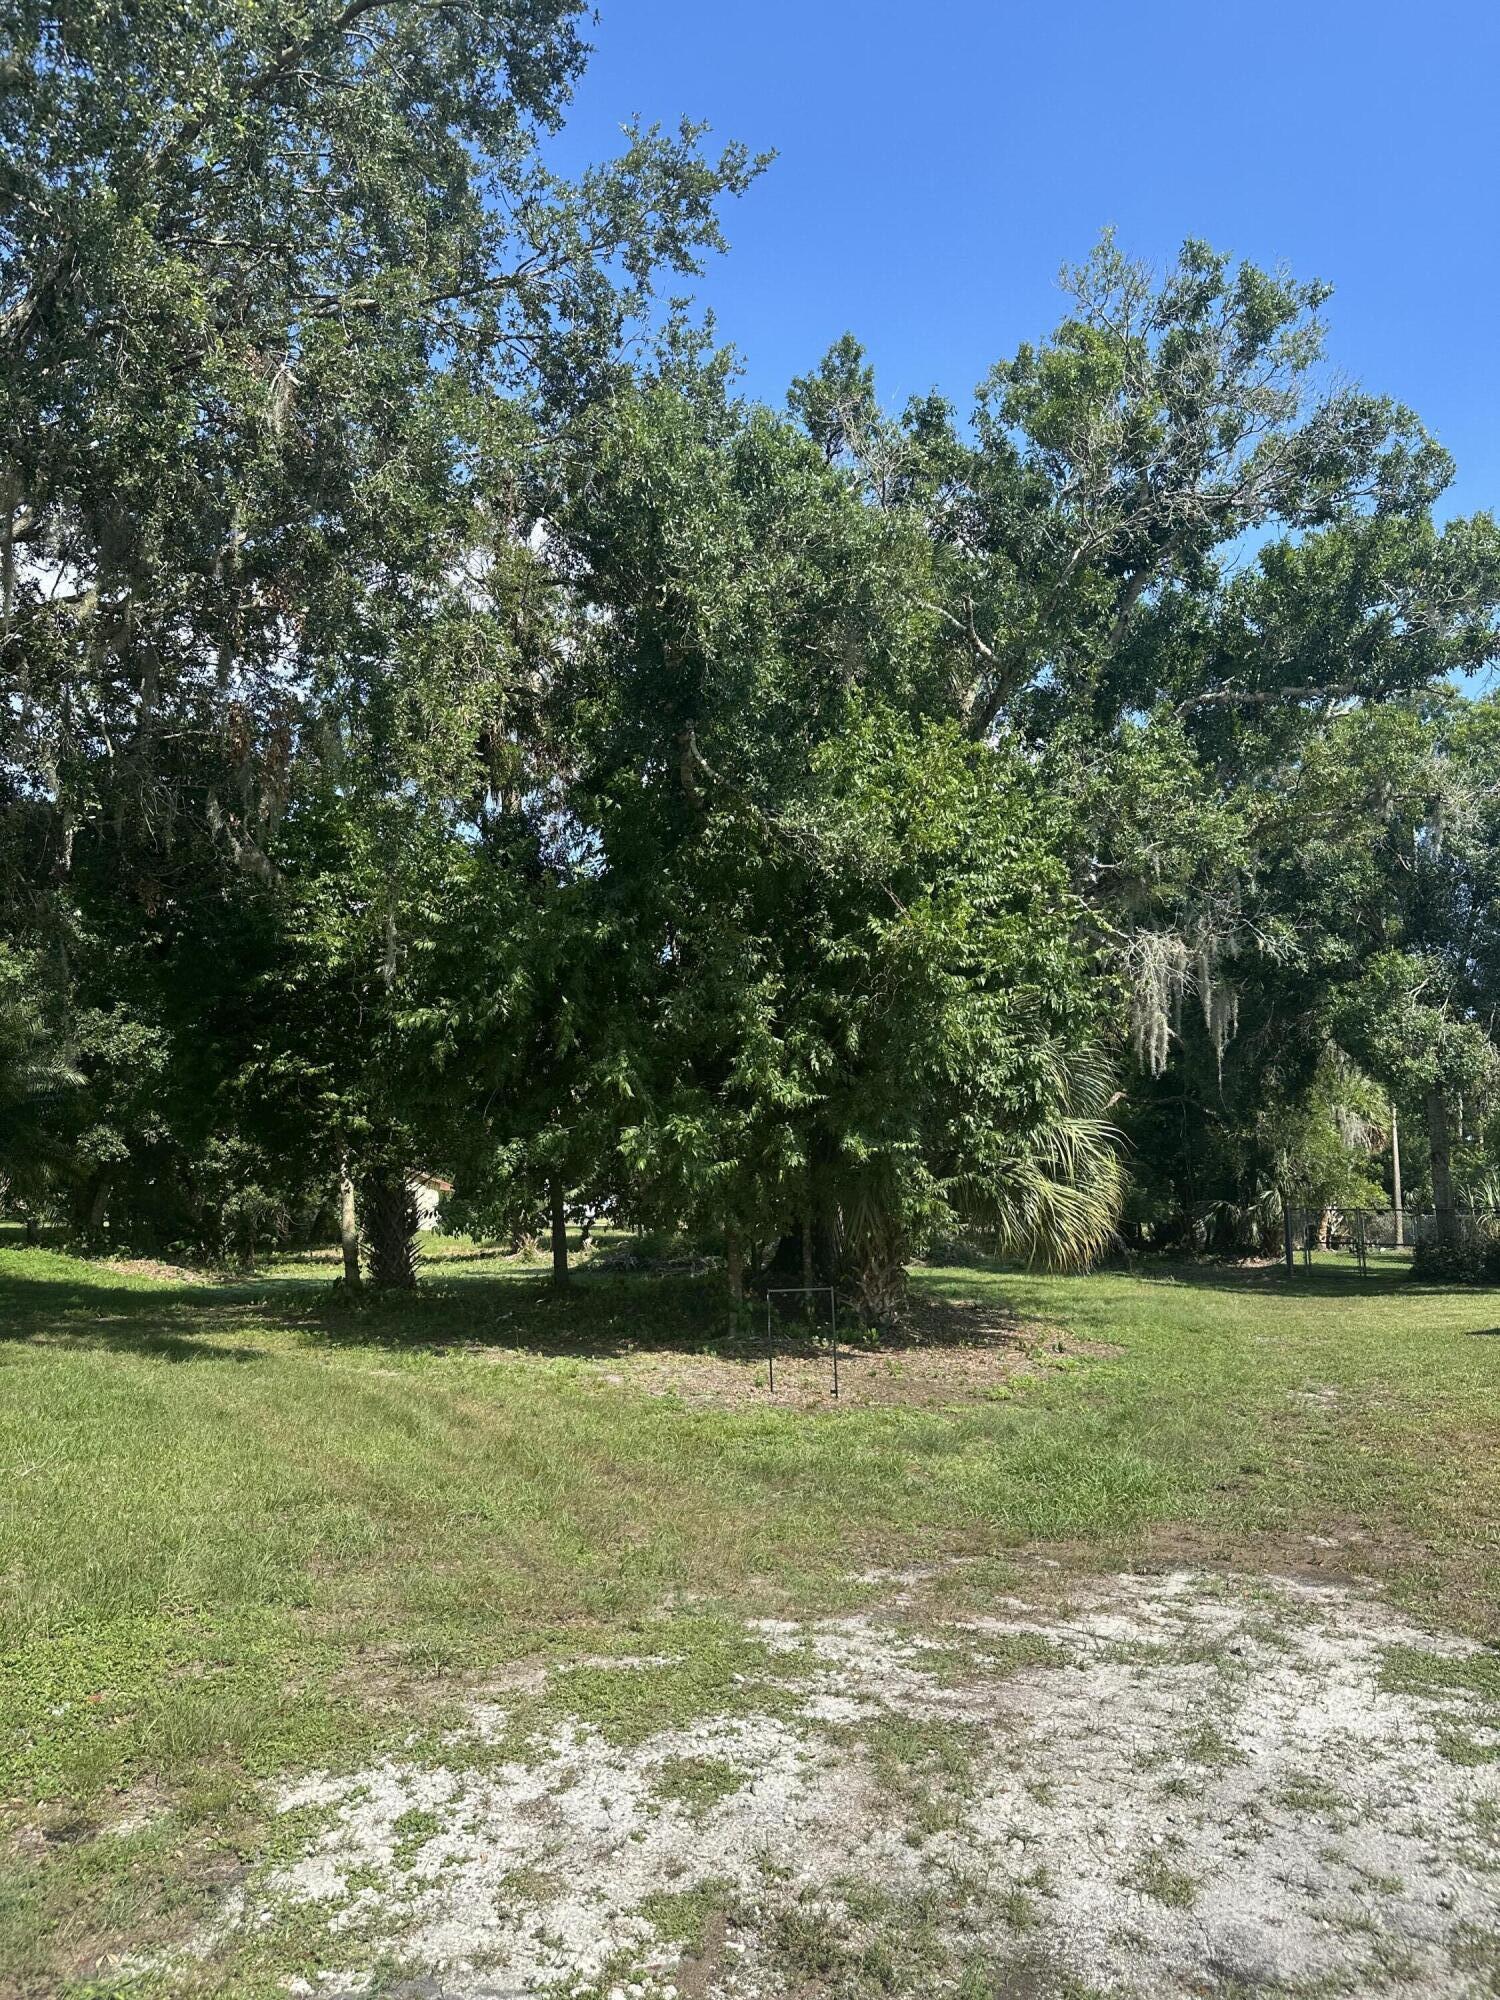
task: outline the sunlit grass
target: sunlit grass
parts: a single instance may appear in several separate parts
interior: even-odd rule
[[[1288,1567],[1313,1535],[1432,1617],[1483,1629],[1500,1580],[1500,1309],[1491,1294],[1412,1287],[1397,1273],[1166,1272],[1056,1280],[973,1268],[920,1272],[917,1282],[956,1297],[987,1296],[1115,1350],[1076,1368],[1013,1380],[1010,1398],[949,1409],[704,1409],[634,1392],[626,1363],[632,1346],[720,1344],[727,1322],[715,1279],[591,1275],[555,1297],[539,1268],[436,1243],[419,1298],[340,1307],[324,1259],[214,1285],[153,1281],[41,1251],[0,1250],[0,1784],[12,1827],[72,1814],[104,1823],[134,1787],[162,1787],[189,1828],[255,1826],[254,1779],[298,1765],[350,1763],[411,1730],[437,1731],[459,1695],[520,1657],[686,1649],[686,1662],[654,1676],[605,1679],[611,1700],[691,1706],[733,1678],[741,1618],[859,1602],[868,1568],[951,1554],[994,1556],[1035,1543],[1084,1564],[1196,1555]],[[0,1940],[16,1963],[49,1964],[49,1937],[84,1955],[105,1903],[76,1908],[78,1867],[107,1864],[95,1840],[69,1861],[27,1862],[0,1913]],[[176,1868],[121,1850],[109,1907],[177,1913],[186,1895]]]

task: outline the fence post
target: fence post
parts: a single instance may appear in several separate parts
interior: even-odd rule
[[[1292,1212],[1289,1204],[1284,1201],[1283,1207],[1284,1223],[1284,1252],[1286,1268],[1289,1276],[1295,1273],[1295,1260]]]

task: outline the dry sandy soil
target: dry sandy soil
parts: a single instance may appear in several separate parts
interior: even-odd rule
[[[761,1337],[759,1324],[741,1351],[717,1353],[632,1347],[595,1369],[602,1380],[646,1394],[672,1396],[689,1405],[724,1408],[758,1407],[835,1412],[880,1405],[916,1408],[956,1408],[972,1402],[1007,1399],[1013,1380],[1073,1366],[1082,1359],[1118,1351],[1040,1321],[1022,1321],[991,1304],[952,1300],[919,1300],[898,1333],[886,1335],[877,1351],[842,1339],[839,1345],[838,1393],[835,1401],[831,1344],[807,1338],[795,1323],[778,1322],[772,1342]]]
[[[274,1802],[287,1836],[277,1864],[233,1894],[195,1949],[204,1955],[259,1928],[311,1936],[317,1966],[286,1989],[332,1998],[369,1990],[381,1965],[397,1967],[384,1992],[456,2000],[548,1993],[627,2000],[785,2000],[785,1996],[1058,1996],[1321,1995],[1478,1996],[1500,1992],[1500,1748],[1492,1652],[1415,1628],[1376,1596],[1337,1584],[1190,1570],[1080,1580],[1036,1562],[1019,1597],[970,1596],[961,1616],[936,1617],[929,1575],[870,1580],[878,1611],[819,1622],[763,1622],[744,1628],[745,1669],[725,1710],[642,1730],[630,1700],[593,1721],[567,1709],[565,1669],[488,1692],[444,1746],[348,1775],[312,1774],[287,1784]],[[629,1693],[674,1670],[670,1656],[601,1662]]]

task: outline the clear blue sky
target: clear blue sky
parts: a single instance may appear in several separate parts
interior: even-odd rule
[[[1108,222],[1132,253],[1164,262],[1184,236],[1332,281],[1330,357],[1343,373],[1411,404],[1460,462],[1450,511],[1500,506],[1500,406],[1495,363],[1500,303],[1499,5],[1487,0],[1121,0],[925,0],[600,0],[593,61],[575,102],[563,151],[569,162],[613,150],[618,124],[632,113],[672,122],[685,112],[780,157],[728,217],[731,252],[708,272],[700,290],[747,364],[746,387],[772,401],[847,328],[866,342],[886,401],[937,385],[963,407],[989,364],[1058,320],[1057,267],[1082,257]]]

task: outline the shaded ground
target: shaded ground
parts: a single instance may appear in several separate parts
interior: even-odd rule
[[[434,1754],[284,1783],[275,1810],[297,1836],[285,1858],[234,1891],[197,1941],[198,1952],[254,1955],[260,1934],[303,1938],[303,1991],[352,1995],[382,1972],[391,1990],[469,2000],[555,1991],[574,1996],[930,1995],[1485,1994],[1500,1964],[1500,1658],[1467,1642],[1431,1638],[1370,1596],[1268,1578],[1183,1572],[1080,1580],[1039,1569],[1025,1590],[960,1617],[910,1622],[933,1576],[921,1573],[872,1615],[750,1623],[733,1707],[657,1729],[658,1683],[680,1669],[680,1656],[622,1656],[477,1700]]]
[[[754,1303],[747,1334],[717,1344],[714,1352],[642,1347],[612,1358],[600,1377],[611,1385],[704,1407],[772,1406],[786,1410],[849,1410],[873,1406],[950,1409],[972,1402],[1009,1400],[1015,1379],[1067,1368],[1080,1361],[1115,1351],[1106,1343],[1082,1340],[1060,1326],[1023,1321],[991,1301],[918,1298],[903,1329],[874,1344],[840,1336],[836,1385],[832,1338],[789,1318],[773,1317],[768,1326]]]

